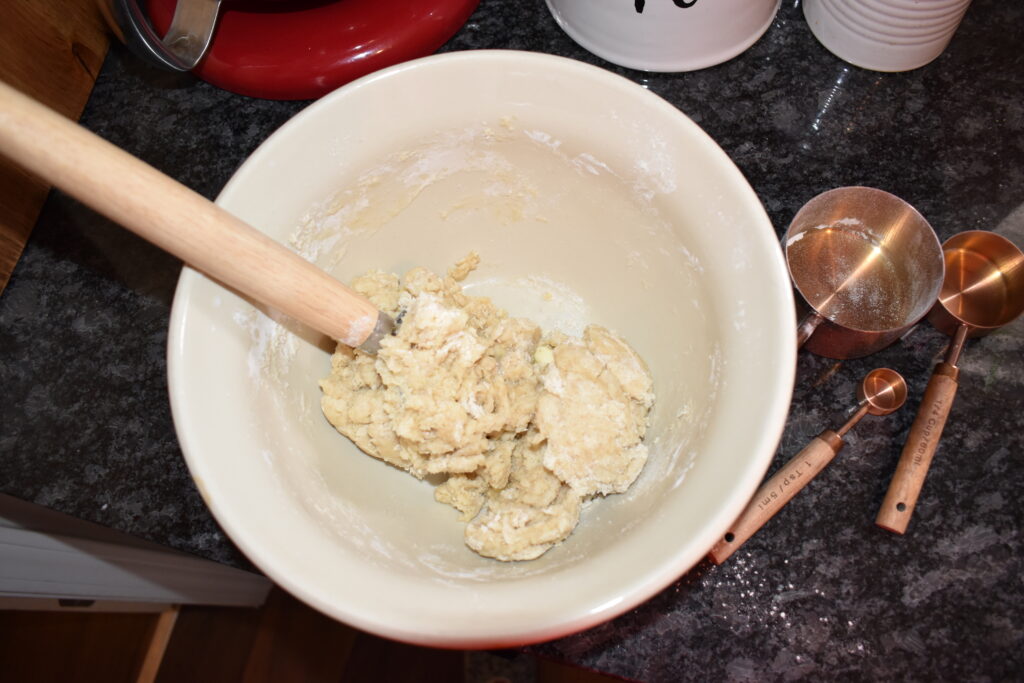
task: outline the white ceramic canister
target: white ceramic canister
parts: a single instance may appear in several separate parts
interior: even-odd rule
[[[803,0],[803,12],[813,34],[830,52],[853,65],[880,72],[901,72],[924,66],[939,56],[950,42],[971,0]]]
[[[756,42],[769,28],[782,0],[546,0],[549,10],[562,29],[581,46],[596,55],[621,66],[655,72],[675,72],[696,70],[724,62],[740,54]]]

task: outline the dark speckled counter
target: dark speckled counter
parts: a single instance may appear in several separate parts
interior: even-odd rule
[[[850,434],[843,454],[769,525],[720,568],[703,563],[644,605],[588,632],[530,648],[537,654],[638,680],[908,680],[1003,681],[1024,679],[1024,599],[1021,497],[1024,484],[1024,320],[968,345],[961,366],[961,390],[907,536],[898,537],[872,524],[933,363],[940,357],[948,340],[926,324],[872,358],[841,363],[801,353],[792,411],[774,465],[779,465],[822,429],[840,422],[861,377],[877,365],[896,368],[910,381],[910,408],[887,418],[867,418]],[[740,57],[717,67],[687,74],[650,74],[612,67],[581,49],[560,31],[540,0],[484,0],[470,21],[444,49],[509,48],[555,53],[598,64],[645,85],[700,123],[739,165],[764,203],[780,235],[801,203],[831,186],[862,184],[884,188],[910,201],[930,220],[941,239],[966,229],[993,229],[1024,245],[1024,8],[1017,2],[975,0],[948,50],[933,64],[906,74],[877,74],[843,64],[815,42],[795,1],[787,0],[766,36]],[[164,357],[170,303],[180,263],[56,192],[49,200],[0,303],[0,491],[222,563],[249,566],[206,511],[181,458],[169,412]],[[154,72],[118,47],[109,54],[82,123],[212,199],[255,146],[306,104],[252,100],[220,91],[186,76]]]

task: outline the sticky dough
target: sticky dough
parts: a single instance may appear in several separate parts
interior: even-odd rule
[[[459,284],[477,265],[480,258],[473,252],[442,277],[418,267],[401,277],[375,270],[355,280],[351,286],[393,317],[404,311],[397,334],[384,340],[376,357],[338,344],[329,376],[321,381],[323,413],[336,429],[366,453],[422,478],[432,475],[445,477],[435,490],[435,498],[456,508],[466,523],[466,545],[483,556],[509,561],[534,559],[569,536],[578,523],[583,502],[592,497],[624,492],[634,481],[648,458],[643,440],[653,399],[651,375],[641,358],[620,338],[598,325],[588,326],[580,339],[557,332],[545,334],[533,321],[511,317],[486,298],[466,295]]]

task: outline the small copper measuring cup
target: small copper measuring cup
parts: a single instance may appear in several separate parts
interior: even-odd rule
[[[958,387],[958,361],[966,339],[985,335],[1013,321],[1024,309],[1024,253],[1008,239],[989,231],[967,231],[953,236],[944,243],[945,277],[937,302],[928,315],[928,320],[938,329],[952,338],[945,357],[934,369],[888,490],[876,519],[876,524],[890,531],[901,534],[905,532],[942,433]]]
[[[879,416],[887,415],[899,409],[906,402],[907,386],[901,374],[887,368],[879,368],[867,373],[857,390],[858,406],[852,416],[837,430],[825,429],[761,486],[748,505],[721,540],[707,554],[717,564],[721,564],[778,512],[833,459],[844,445],[843,436],[867,414]]]
[[[782,242],[793,285],[812,310],[798,325],[798,345],[816,354],[837,359],[858,358],[880,350],[903,335],[926,315],[935,301],[943,280],[943,256],[938,238],[927,220],[907,202],[885,191],[868,187],[852,186],[832,189],[813,198],[796,213]]]

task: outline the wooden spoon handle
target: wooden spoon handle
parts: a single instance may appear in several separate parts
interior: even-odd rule
[[[371,335],[378,321],[378,311],[369,301],[302,258],[193,191],[76,124],[0,82],[0,152],[106,216],[211,277],[350,346],[359,346]]]
[[[721,564],[769,520],[834,458],[843,445],[842,439],[833,430],[825,430],[811,441],[806,447],[790,460],[766,482],[759,489],[747,507],[720,541],[709,551],[709,557],[717,564]]]
[[[956,367],[944,362],[937,365],[929,381],[917,414],[913,423],[893,477],[876,518],[876,525],[901,535],[905,532],[942,434],[958,388],[957,379],[958,371]]]

